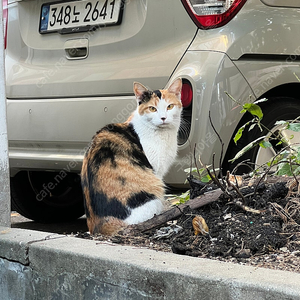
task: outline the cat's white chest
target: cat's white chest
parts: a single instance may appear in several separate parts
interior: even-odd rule
[[[177,136],[180,123],[181,108],[172,104],[164,99],[160,99],[158,103],[152,101],[151,103],[143,104],[137,108],[132,117],[131,122],[140,140],[143,149],[148,160],[152,166],[156,175],[161,179],[165,176],[173,162],[177,154]],[[154,107],[150,105],[156,105]],[[140,107],[142,107],[141,112]]]
[[[174,161],[177,154],[177,129],[163,130],[156,130],[148,129],[138,133],[140,140],[142,146],[146,156],[153,168],[155,173],[158,177],[162,179],[166,174]]]

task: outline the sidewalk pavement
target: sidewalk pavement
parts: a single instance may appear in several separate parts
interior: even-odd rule
[[[300,274],[296,273],[258,268],[210,260],[154,251],[147,249],[115,245],[56,234],[20,229],[0,227],[0,287],[1,299],[73,299],[119,299],[170,299],[174,300],[199,299],[225,300],[230,299],[238,299],[257,300],[261,299],[284,300],[300,299]]]

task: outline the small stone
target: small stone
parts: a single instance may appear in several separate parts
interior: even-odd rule
[[[279,249],[281,250],[280,251],[284,252],[288,252],[288,248],[287,247],[283,247]]]
[[[236,257],[241,258],[249,258],[251,255],[251,250],[249,249],[242,249],[236,253]]]
[[[223,219],[226,221],[228,219],[232,218],[232,215],[233,214],[229,213],[225,215],[224,214]]]

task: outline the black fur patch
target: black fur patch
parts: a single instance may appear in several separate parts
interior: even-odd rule
[[[106,195],[102,193],[95,193],[93,189],[90,189],[91,201],[91,206],[93,211],[97,216],[102,217],[110,216],[118,218],[122,220],[126,219],[129,215],[129,210],[118,200],[114,198],[112,199],[108,199]]]
[[[132,154],[131,163],[134,165],[136,165],[143,169],[147,168],[149,169],[153,169],[151,164],[149,162],[147,158],[144,153],[144,152],[136,150],[133,150],[131,156]]]
[[[81,183],[82,189],[87,186],[88,186],[88,183],[87,178],[84,174],[84,177],[82,174],[81,179]]]
[[[95,154],[92,159],[89,162],[89,166],[94,167],[92,168],[98,169],[101,163],[102,164],[108,160],[111,162],[111,167],[116,168],[117,164],[116,166],[115,158],[117,154],[117,148],[116,150],[113,144],[110,140],[103,140],[101,144],[101,149],[100,153],[99,150],[96,156]]]
[[[126,178],[121,176],[119,176],[118,179],[123,187],[124,186],[126,185]]]
[[[132,144],[137,144],[137,142],[140,146],[139,138],[137,134],[135,132],[132,125],[131,124],[126,127],[118,126],[118,124],[111,124],[106,126],[101,130],[110,131],[114,133],[119,134],[129,141],[131,145]]]
[[[145,203],[154,199],[155,199],[155,195],[147,193],[143,191],[139,193],[133,195],[129,198],[127,203],[128,207],[132,208],[132,209],[140,206]]]
[[[161,95],[162,97],[160,90],[156,90],[152,92],[155,93],[159,99],[161,99]]]
[[[139,103],[139,105],[143,103],[144,103],[148,102],[151,98],[153,94],[153,92],[149,90],[148,90],[144,92],[141,97]]]
[[[111,124],[103,128],[103,130],[107,130],[112,131],[116,134],[120,134],[123,138],[125,138],[132,147],[130,153],[128,153],[128,155],[131,159],[131,163],[140,167],[144,169],[144,168],[148,168],[153,169],[146,156],[143,151],[143,149],[138,136],[135,131],[132,124],[128,125],[128,127],[123,127],[119,126],[116,124]],[[108,153],[107,154],[107,158],[109,158],[110,157]],[[111,158],[112,163],[113,165],[113,159]],[[116,153],[115,153],[110,155],[116,155]]]

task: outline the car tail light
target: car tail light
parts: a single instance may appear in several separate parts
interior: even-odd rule
[[[183,82],[182,90],[181,94],[181,98],[182,106],[185,108],[189,107],[192,101],[193,97],[193,91],[190,83],[188,82]]]
[[[193,100],[193,91],[191,83],[186,79],[183,79],[183,83],[182,87],[181,98],[182,105],[183,107],[181,124],[178,135],[178,145],[182,145],[187,142],[190,133],[191,127],[192,115],[193,105],[191,105]]]
[[[202,29],[207,29],[216,28],[224,25],[230,21],[237,13],[245,3],[248,0],[182,0],[182,2],[187,11],[197,26]]]
[[[6,50],[7,40],[7,31],[8,15],[8,0],[3,0],[3,18],[4,34],[4,46]]]

